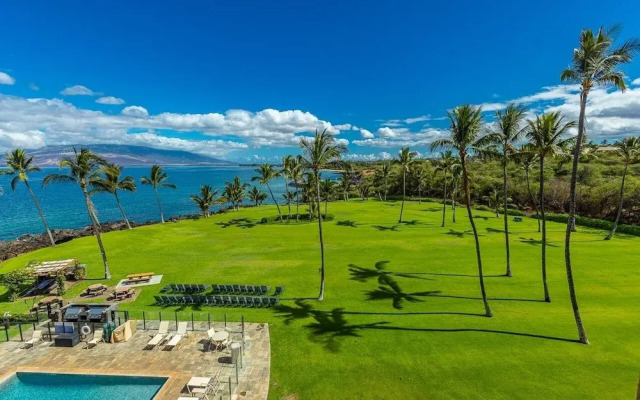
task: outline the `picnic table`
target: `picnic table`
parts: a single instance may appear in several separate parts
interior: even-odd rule
[[[91,284],[86,290],[86,294],[89,295],[97,295],[101,294],[108,289],[107,288],[106,286],[102,284]]]
[[[116,287],[112,295],[115,301],[120,300],[131,296],[132,294],[133,296],[134,290],[132,288],[122,287]]]
[[[154,274],[154,272],[145,272],[147,273],[142,273],[130,274],[126,276],[126,281],[123,283],[127,284],[130,284],[139,282],[143,282],[150,281]]]

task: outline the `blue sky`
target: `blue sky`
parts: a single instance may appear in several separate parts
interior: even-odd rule
[[[395,154],[402,145],[409,145],[426,155],[428,142],[446,133],[445,110],[464,103],[485,105],[487,116],[510,100],[521,99],[536,113],[555,108],[574,118],[577,101],[574,87],[560,85],[559,74],[568,64],[581,28],[623,23],[623,37],[640,36],[640,2],[613,2],[600,12],[601,1],[538,1],[519,5],[509,0],[487,1],[450,2],[314,1],[268,2],[257,1],[121,2],[3,2],[0,33],[0,129],[0,151],[16,146],[37,147],[49,144],[98,143],[125,143],[194,151],[234,160],[267,159],[294,152],[297,140],[317,127],[330,129],[348,145],[352,158],[377,158]],[[593,95],[590,135],[597,139],[614,139],[640,131],[640,84],[630,83],[640,77],[640,59],[625,67],[631,89],[623,95],[600,90]]]

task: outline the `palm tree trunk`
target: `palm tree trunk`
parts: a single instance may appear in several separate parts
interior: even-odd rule
[[[158,205],[161,218],[161,223],[165,223],[162,206],[159,194],[157,187],[154,188],[157,200],[157,203]]]
[[[116,200],[118,206],[120,210],[124,220],[128,228],[128,229],[132,229],[128,219],[122,206],[118,197],[116,193],[114,193],[114,196]]]
[[[512,276],[510,261],[509,231],[508,226],[508,214],[507,210],[508,204],[508,198],[507,191],[508,187],[506,166],[507,164],[507,158],[506,149],[503,149],[503,174],[504,214],[504,223],[506,254],[506,271],[505,275],[508,277]]]
[[[389,178],[385,177],[385,184],[384,195],[384,199],[385,203],[387,201],[388,187],[388,179]]]
[[[614,222],[611,232],[605,238],[605,240],[610,240],[614,235],[617,229],[621,215],[623,206],[625,181],[628,168],[628,163],[625,163],[625,167],[623,172],[620,193],[620,200],[615,221]]]
[[[296,187],[296,221],[299,221],[299,188]]]
[[[320,186],[318,174],[318,171],[314,171],[314,173],[316,180],[317,201],[318,205],[317,209],[318,219],[319,236],[320,246],[321,259],[320,278],[320,290],[318,298],[319,301],[322,301],[324,297],[325,281],[325,272],[324,249],[323,237],[322,224],[322,217],[320,209]]]
[[[401,209],[400,213],[399,222],[400,224],[402,221],[402,217],[405,199],[406,187],[406,173],[403,166],[403,196],[401,205]]]
[[[443,209],[442,222],[441,227],[444,227],[445,225],[446,204],[447,194],[447,173],[445,169],[444,174],[444,187],[443,192],[444,190],[443,203]]]
[[[569,210],[569,222],[567,226],[565,238],[565,262],[570,298],[580,342],[584,344],[589,344],[585,329],[581,317],[577,300],[573,278],[570,247],[571,241],[571,226],[570,222],[575,218],[577,174],[581,146],[584,135],[585,125],[585,111],[588,92],[583,90],[580,97],[580,113],[578,125],[578,133],[575,151],[573,160],[573,164],[570,187]]]
[[[101,238],[100,230],[96,221],[94,213],[92,211],[92,207],[88,192],[87,191],[85,186],[82,186],[81,188],[84,195],[87,209],[92,225],[94,233],[96,237],[101,254],[104,266],[105,274],[105,279],[110,279],[111,277],[106,254]]]
[[[27,180],[23,180],[35,204],[40,217],[43,224],[51,242],[52,246],[55,247],[55,241],[52,235],[52,233],[48,226],[47,222],[42,209],[38,201]]]
[[[536,218],[538,222],[538,232],[541,232],[541,223],[540,219],[538,203],[537,203],[531,190],[530,183],[529,170],[525,168],[526,181],[527,185],[527,189],[532,202],[533,203],[536,214]]]
[[[485,310],[485,314],[488,318],[493,316],[490,308],[486,294],[484,282],[483,271],[480,248],[479,238],[471,209],[470,186],[466,168],[466,158],[464,153],[460,154],[463,172],[463,181],[465,193],[467,213],[474,235],[477,259],[479,278],[480,287]]]
[[[455,194],[455,190],[452,194],[452,222],[455,223],[456,221],[456,211]]]
[[[542,220],[542,235],[541,256],[542,276],[544,292],[544,302],[551,302],[550,297],[548,289],[546,269],[546,220],[544,208],[544,159],[542,156],[540,159],[539,184],[539,199],[540,213]]]
[[[273,200],[277,207],[278,214],[279,216],[280,222],[282,222],[282,216],[280,208],[278,203],[272,191],[268,182],[266,184],[268,188],[270,194]]]
[[[283,174],[283,176],[285,183],[285,193],[287,198],[288,212],[288,222],[290,222],[291,218],[291,201],[289,198],[289,190],[288,181],[286,177],[286,174]]]
[[[328,199],[329,198],[325,199],[325,219],[328,212]]]

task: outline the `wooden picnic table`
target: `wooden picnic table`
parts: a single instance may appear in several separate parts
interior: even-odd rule
[[[40,305],[45,305],[53,303],[61,300],[61,297],[55,296],[49,296],[42,299],[37,303]]]
[[[150,277],[154,275],[154,272],[149,272],[145,273],[142,273],[130,274],[125,277],[128,279],[133,279],[137,278]]]

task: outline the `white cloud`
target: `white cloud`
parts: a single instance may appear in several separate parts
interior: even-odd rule
[[[60,94],[67,96],[83,95],[92,96],[98,94],[94,92],[88,88],[84,86],[80,85],[73,85],[75,86],[68,87],[61,91]]]
[[[124,108],[121,112],[124,115],[135,117],[145,117],[149,116],[149,113],[147,109],[143,107],[139,106],[129,106]]]
[[[335,128],[341,131],[346,130],[350,130],[352,129],[352,125],[347,123],[348,124],[344,124],[334,125]]]
[[[111,96],[104,96],[106,97],[101,97],[97,99],[96,98],[96,103],[108,105],[120,105],[125,103],[126,102],[122,99]]]
[[[638,78],[634,79],[631,83],[632,85],[639,86],[640,84],[640,78]]]
[[[343,158],[349,161],[371,161],[386,160],[390,160],[394,157],[390,153],[386,152],[382,152],[378,153],[360,154],[357,153],[344,155]]]
[[[387,138],[392,138],[397,136],[398,134],[397,132],[392,129],[388,127],[381,127],[383,128],[379,128],[377,132],[380,137]]]
[[[34,91],[39,91],[40,89],[40,87],[34,83],[33,82],[29,84],[29,88]]]
[[[361,138],[366,139],[374,138],[374,134],[368,130],[363,128],[361,128],[359,129],[361,136]]]
[[[11,76],[6,73],[0,71],[0,84],[8,85],[12,85],[15,83],[15,79]]]
[[[425,121],[430,120],[430,116],[426,115],[425,115],[417,117],[404,119],[406,120],[403,121],[407,124],[412,124],[417,122],[421,122]]]
[[[138,144],[161,148],[188,150],[203,154],[222,156],[231,151],[253,147],[295,147],[299,144],[300,134],[326,129],[334,135],[340,134],[340,130],[329,122],[321,120],[312,114],[298,110],[282,110],[266,109],[255,113],[244,110],[230,110],[224,113],[192,114],[164,113],[152,115],[142,106],[126,106],[119,115],[111,115],[98,111],[80,108],[59,99],[27,98],[0,95],[0,128],[3,132],[11,132],[11,136],[4,134],[0,150],[6,150],[25,138],[37,135],[39,139],[25,147],[37,147],[48,144],[88,144],[103,143]],[[154,133],[160,130],[174,131],[173,137]],[[189,133],[189,139],[179,137],[182,132]],[[339,143],[348,145],[349,141],[345,139],[337,139]],[[192,139],[193,132],[199,133],[203,137]],[[146,133],[131,133],[141,129]]]

